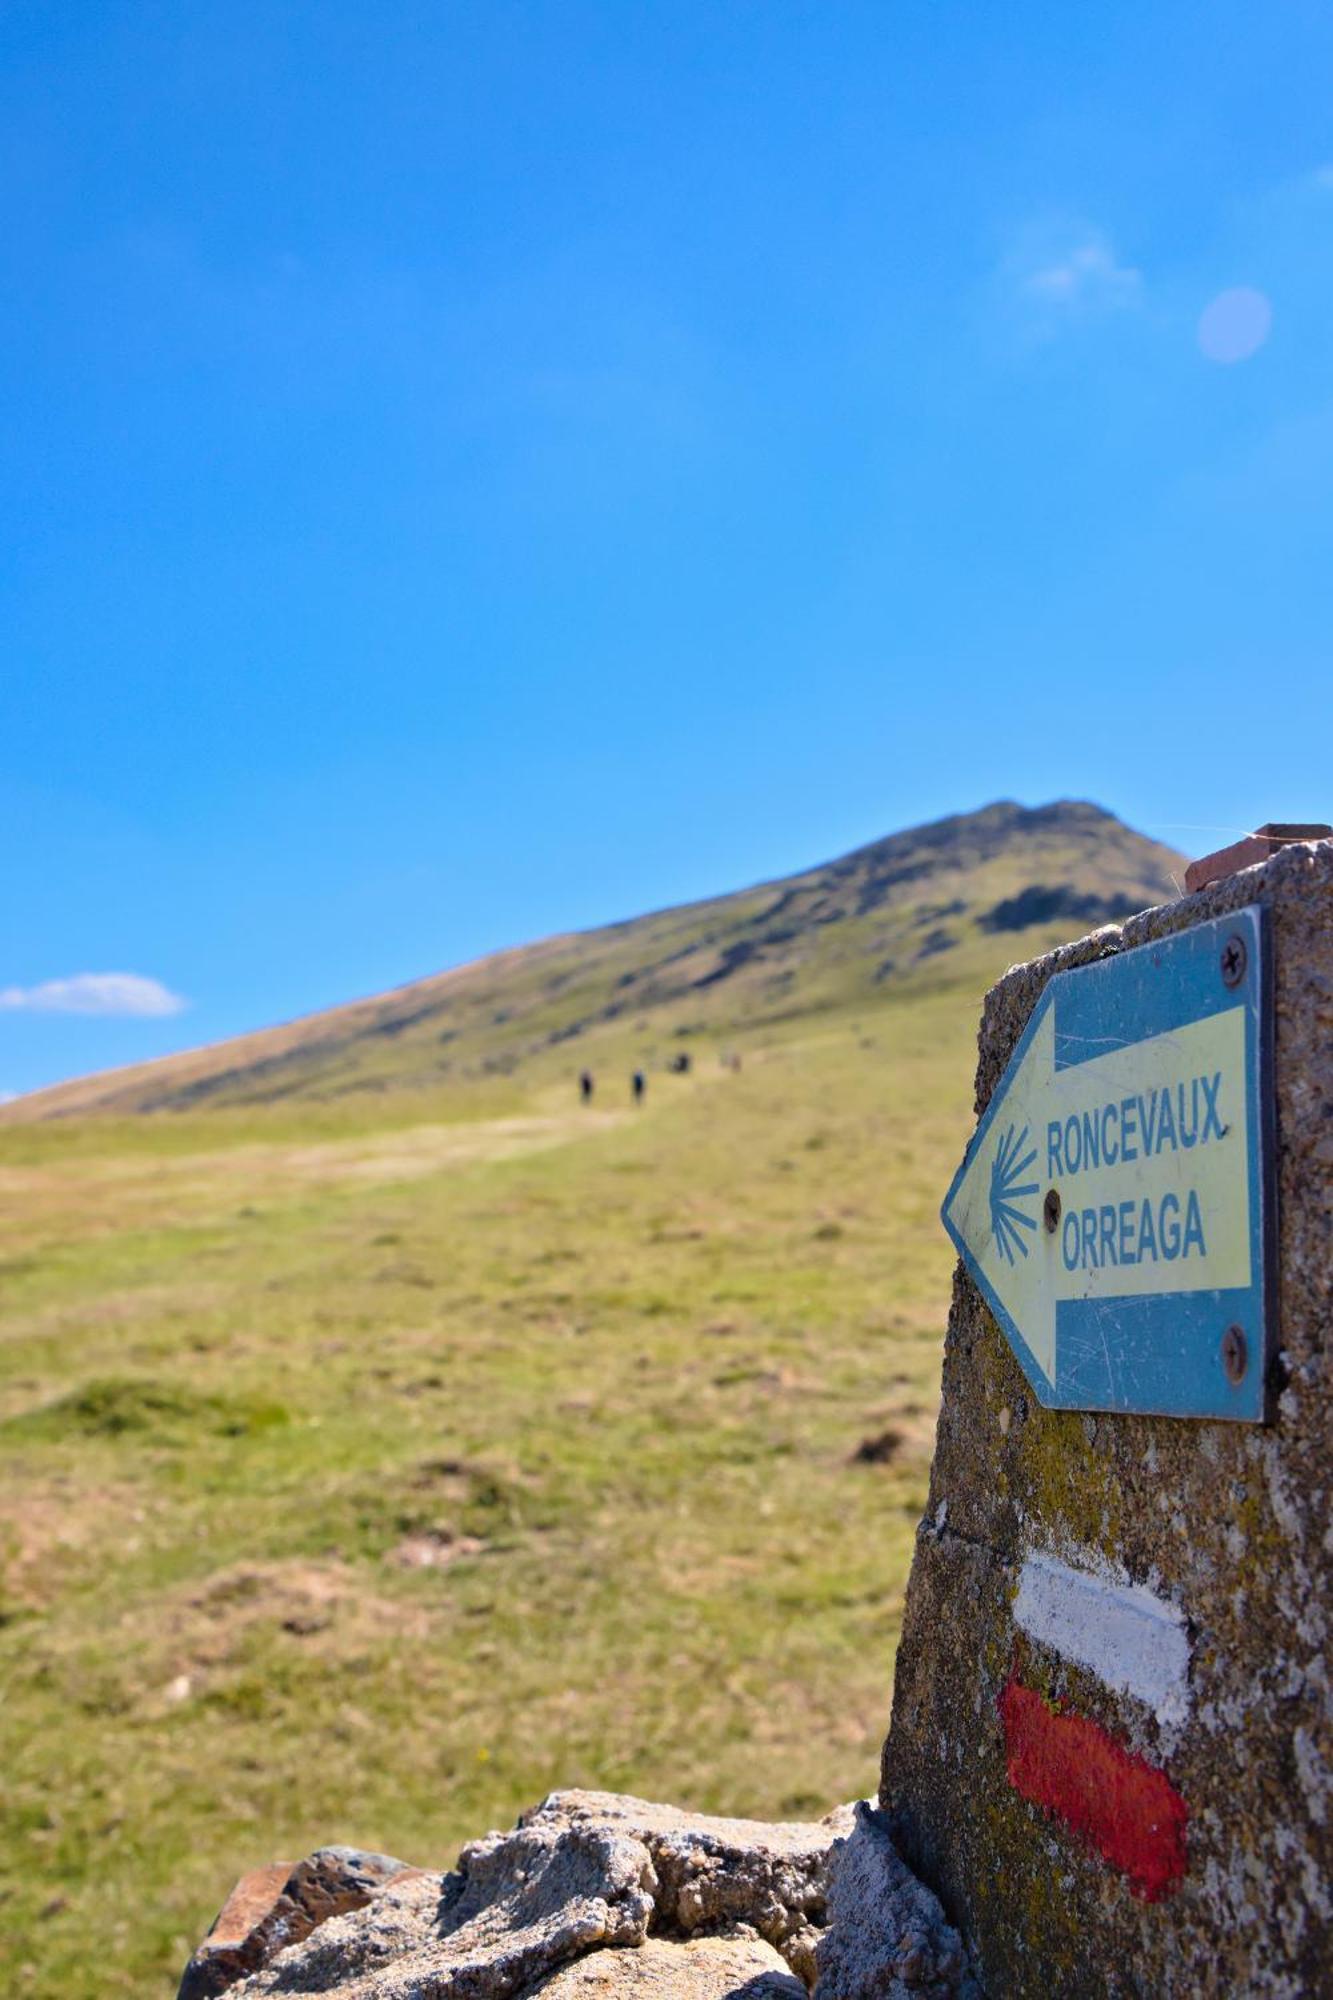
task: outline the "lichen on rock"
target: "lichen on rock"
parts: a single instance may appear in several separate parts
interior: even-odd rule
[[[208,2000],[232,1988],[244,1976],[268,1963],[279,1951],[302,1940],[330,1918],[365,1906],[391,1881],[420,1872],[391,1857],[346,1847],[325,1847],[295,1865],[279,1864],[250,1872],[237,1883],[203,1944],[190,1960],[180,1986],[178,2000]]]
[[[907,2000],[914,1994],[930,2000],[981,2000],[959,1934],[946,1921],[938,1900],[911,1872],[897,1851],[884,1815],[863,1802],[857,1806],[854,1826],[831,1856],[829,1922],[816,1949],[818,1978],[814,1990],[815,2000]]]
[[[682,1940],[651,1938],[636,1950],[599,1950],[579,1960],[529,1989],[531,2000],[678,2000],[766,2000],[805,2000],[806,1986],[790,1972],[774,1949],[756,1937],[699,1937]]]
[[[331,1849],[292,1870],[268,1870],[245,1879],[184,1975],[181,2000],[228,1993],[233,2000],[319,1992],[339,2000],[495,2000],[657,1994],[707,2000],[795,2000],[812,1986],[829,1904],[831,1867],[846,1851],[855,1854],[855,1813],[843,1806],[819,1822],[770,1823],[695,1814],[628,1796],[570,1790],[552,1794],[507,1832],[492,1833],[464,1848],[453,1871],[442,1874]],[[342,1899],[326,1894],[323,1921],[312,1906],[297,1926],[288,1922],[282,1889],[308,1879],[317,1862],[328,1874],[330,1854],[343,1854]],[[918,1891],[924,1936],[947,1930],[932,1896]],[[881,1988],[825,1988],[846,2000]],[[902,1991],[943,1992],[939,1984]]]

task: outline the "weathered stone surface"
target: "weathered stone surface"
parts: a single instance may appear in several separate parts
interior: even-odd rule
[[[806,2000],[806,1986],[789,1971],[773,1948],[757,1938],[707,1938],[677,1941],[651,1938],[638,1949],[596,1951],[528,1990],[532,2000]]]
[[[912,1995],[930,1996],[930,2000],[980,2000],[960,1937],[947,1921],[936,1897],[910,1872],[897,1852],[883,1816],[864,1804],[857,1807],[854,1830],[832,1850],[828,1927],[818,1943],[815,2000],[909,2000]]]
[[[391,1884],[364,1909],[329,1921],[233,1990],[237,2000],[263,1995],[313,1992],[337,1995],[340,2000],[453,2000],[501,2000],[587,1949],[642,1942],[652,1913],[654,1880],[646,1848],[632,1839],[594,1827],[544,1827],[488,1836],[464,1849],[456,1873]]]
[[[813,1977],[813,1946],[826,1913],[828,1859],[832,1843],[853,1826],[852,1807],[841,1807],[819,1822],[773,1823],[693,1814],[627,1796],[570,1790],[553,1794],[521,1823],[528,1825],[596,1825],[616,1829],[640,1841],[650,1853],[657,1882],[654,1928],[687,1934],[745,1923],[779,1951],[803,1978]]]
[[[987,998],[981,1032],[976,1108],[983,1111],[1041,991],[1054,973],[1162,937],[1255,901],[1268,905],[1273,941],[1277,1119],[1279,1322],[1271,1424],[1261,1427],[1044,1411],[977,1293],[960,1272],[955,1284],[931,1491],[910,1582],[880,1794],[907,1860],[940,1895],[995,1995],[1233,1994],[1290,1997],[1326,1991],[1333,1957],[1333,1709],[1327,1651],[1333,1592],[1333,1380],[1333,842],[1289,847],[1264,864],[1009,972]],[[1175,1619],[1188,1670],[1169,1701],[1094,1667],[1019,1626],[1014,1605],[1025,1560],[1038,1551],[1108,1587],[1138,1586]],[[1071,1810],[1031,1803],[1046,1779],[1032,1784],[1009,1684],[1021,1685],[1028,1723],[1062,1732]],[[1096,1841],[1078,1821],[1120,1812],[1096,1773],[1102,1745],[1133,1796],[1125,1840]],[[1142,1866],[1132,1850],[1136,1838],[1177,1849],[1180,1866]]]
[[[387,1856],[344,1847],[322,1848],[298,1864],[281,1863],[250,1872],[238,1881],[208,1935],[188,1964],[178,1991],[178,2000],[208,2000],[232,1987],[242,1976],[268,1963],[281,1949],[302,1939],[329,1917],[363,1906],[389,1881],[406,1872],[406,1864]]]
[[[443,1876],[408,1870],[386,1879],[364,1906],[283,1941],[270,1926],[262,1954],[232,1967],[223,1983],[191,1989],[198,1994],[230,1990],[237,2000],[292,1993],[325,1993],[343,2000],[503,2000],[507,1995],[660,1992],[773,2000],[805,1992],[826,1907],[828,1857],[833,1843],[853,1825],[849,1807],[818,1823],[775,1824],[695,1815],[631,1797],[569,1790],[549,1796],[510,1832],[493,1834],[463,1849],[456,1872]],[[651,1928],[656,1935],[645,1955],[622,1948],[643,1946]]]

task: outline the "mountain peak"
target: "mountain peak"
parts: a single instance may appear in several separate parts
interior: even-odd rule
[[[93,1111],[133,1112],[341,1097],[357,1090],[420,1092],[525,1071],[563,1072],[574,1058],[570,1042],[641,1062],[699,1036],[736,1041],[774,1021],[860,1004],[874,1005],[924,986],[985,986],[1015,954],[1016,933],[1030,952],[1175,895],[1183,861],[1090,801],[1063,800],[1036,807],[1003,800],[892,834],[800,874],[731,894],[511,950],[385,993],[207,1048],[37,1092],[0,1110],[4,1122]]]

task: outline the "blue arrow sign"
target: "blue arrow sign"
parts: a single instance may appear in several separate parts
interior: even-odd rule
[[[1044,1406],[1262,1421],[1267,1354],[1271,1135],[1265,912],[1252,905],[1227,917],[1054,977],[1044,990],[950,1187],[942,1212],[946,1228]]]

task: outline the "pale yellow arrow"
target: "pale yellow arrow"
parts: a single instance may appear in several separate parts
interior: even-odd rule
[[[1116,1047],[1070,1068],[1054,1067],[1055,1008],[1048,1004],[1022,1059],[947,1204],[946,1217],[1019,1330],[1048,1381],[1055,1384],[1058,1302],[1249,1287],[1251,1279],[1245,1076],[1245,1010],[1242,1005],[1152,1038]],[[1183,1144],[1190,1118],[1170,1120],[1177,1141],[1145,1153],[1141,1099],[1155,1139],[1168,1121],[1152,1119],[1155,1092],[1194,1112],[1193,1145]],[[1047,1228],[1042,1208],[1050,1188],[1060,1197],[1056,1229]]]

